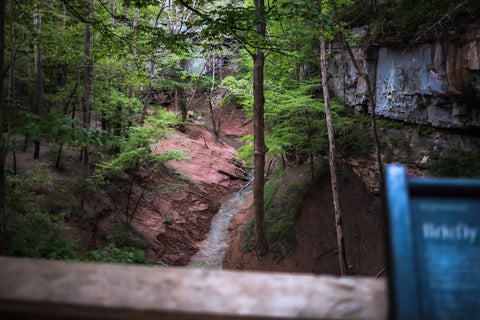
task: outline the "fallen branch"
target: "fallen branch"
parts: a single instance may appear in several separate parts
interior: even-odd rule
[[[246,177],[243,177],[232,174],[222,170],[217,170],[218,173],[225,175],[231,178],[232,179],[238,179],[243,181],[247,181],[250,180]]]

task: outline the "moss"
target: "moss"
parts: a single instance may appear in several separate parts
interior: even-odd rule
[[[431,126],[421,125],[419,125],[417,129],[417,133],[420,135],[427,136],[429,136],[436,132],[436,128]]]
[[[383,118],[377,120],[377,128],[381,129],[385,128],[386,129],[397,129],[401,130],[402,129],[408,128],[412,125],[406,122],[397,120]]]

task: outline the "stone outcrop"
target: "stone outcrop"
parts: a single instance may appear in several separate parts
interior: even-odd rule
[[[425,124],[443,128],[465,128],[475,129],[480,127],[480,25],[471,25],[464,34],[458,35],[451,34],[449,38],[420,44],[407,49],[383,45],[372,45],[366,48],[354,48],[354,55],[371,78],[374,88],[377,105],[376,114],[412,123]],[[355,107],[356,111],[365,112],[368,105],[367,90],[365,82],[357,73],[347,54],[339,49],[339,43],[333,43],[330,47],[332,60],[329,67],[330,87],[338,97],[344,98],[346,103]],[[367,28],[359,28],[353,31],[362,38],[367,36]]]

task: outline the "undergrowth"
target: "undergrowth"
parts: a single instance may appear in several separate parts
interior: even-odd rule
[[[406,44],[416,37],[422,34],[428,36],[432,35],[437,37],[448,28],[462,28],[469,21],[468,16],[474,17],[479,15],[480,7],[480,2],[472,0],[405,0],[373,5],[371,2],[359,1],[351,2],[341,9],[342,20],[348,23],[352,26],[369,25],[371,38],[378,39],[390,35],[396,35]]]
[[[452,149],[445,153],[435,152],[431,152],[427,165],[428,174],[432,176],[455,177],[480,178],[480,154],[477,152],[470,152],[457,149]]]
[[[292,249],[295,244],[295,223],[301,211],[303,198],[310,184],[310,180],[306,180],[286,185],[285,184],[285,171],[280,169],[274,175],[265,185],[264,195],[265,217],[267,228],[267,238],[275,259],[281,259]],[[247,253],[255,248],[254,218],[248,221],[244,229],[246,236],[246,240],[242,249]]]
[[[76,210],[78,205],[72,196],[65,190],[59,186],[52,171],[46,163],[35,164],[35,165],[23,175],[16,175],[11,171],[7,170],[6,179],[6,207],[4,231],[4,248],[7,255],[35,258],[41,258],[61,260],[81,260],[103,262],[132,263],[139,264],[151,264],[152,262],[145,259],[145,252],[141,249],[130,246],[120,248],[116,247],[131,243],[143,248],[147,246],[145,239],[129,225],[117,224],[106,237],[110,244],[105,248],[88,252],[80,252],[76,242],[68,237],[69,227],[66,222],[72,210]]]
[[[55,192],[59,187],[55,186],[52,172],[46,164],[36,164],[32,169],[22,176],[16,175],[7,170],[6,179],[6,193],[4,231],[4,249],[8,255],[21,256],[37,258],[64,259],[78,259],[75,242],[66,238],[64,234],[68,229],[65,219],[70,215],[70,210],[66,206],[62,208],[57,205],[56,210],[52,207],[59,195],[64,197],[64,193]]]
[[[153,262],[145,258],[145,251],[136,248],[130,247],[117,248],[112,243],[106,247],[102,249],[91,251],[85,258],[86,261],[90,261],[106,263],[117,263],[138,264],[142,264],[149,265],[153,264]]]
[[[175,192],[184,188],[185,183],[169,184],[150,190],[147,185],[148,178],[154,171],[163,166],[171,159],[183,160],[183,153],[179,151],[169,151],[159,154],[151,153],[153,138],[161,139],[168,128],[175,124],[175,116],[166,113],[156,118],[157,122],[151,124],[156,129],[150,129],[142,127],[130,129],[128,138],[124,140],[116,154],[106,153],[96,163],[92,161],[96,166],[92,175],[86,179],[78,177],[73,179],[70,184],[56,179],[56,174],[47,163],[34,164],[31,169],[22,174],[18,174],[8,168],[6,174],[6,190],[3,243],[2,249],[7,255],[38,258],[98,261],[102,262],[149,263],[144,257],[144,250],[151,245],[144,235],[133,227],[130,223],[137,210],[138,203],[150,193],[159,192]],[[105,248],[89,252],[80,251],[77,240],[73,240],[67,220],[72,214],[79,215],[82,219],[91,223],[98,223],[95,213],[86,211],[83,201],[107,198],[108,194],[107,189],[113,179],[117,183],[124,183],[126,192],[130,205],[122,212],[117,209],[119,223],[115,224],[105,238],[109,245]],[[134,188],[135,181],[140,181],[138,188]],[[111,203],[115,206],[113,197]]]

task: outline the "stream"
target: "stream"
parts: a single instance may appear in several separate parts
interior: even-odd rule
[[[253,191],[253,184],[251,182],[241,190],[230,195],[224,199],[218,212],[212,219],[209,235],[199,246],[199,250],[196,255],[192,257],[190,264],[191,267],[210,269],[222,269],[223,258],[229,245],[228,228],[231,219],[240,208],[246,199]]]

